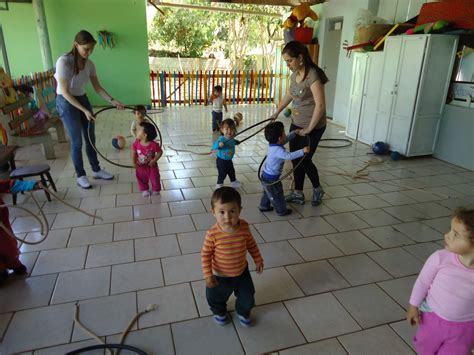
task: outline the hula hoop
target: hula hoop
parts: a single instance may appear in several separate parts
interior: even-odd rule
[[[97,154],[106,161],[111,164],[119,167],[126,168],[130,168],[134,169],[135,167],[132,165],[126,165],[117,163],[112,161],[103,155],[92,142],[90,134],[91,123],[89,120],[88,125],[87,134],[89,141],[89,142]],[[161,132],[155,122],[146,114],[145,115],[145,116],[154,126],[157,131],[160,141],[159,140],[160,146],[163,150],[162,138],[162,136]],[[103,108],[98,111],[93,115],[96,117],[101,113],[108,110],[112,109],[116,109],[116,107],[114,106],[109,106],[104,108]],[[124,106],[125,109],[135,110],[135,108],[130,106]]]
[[[352,146],[353,142],[348,139],[330,138],[323,138],[325,139],[321,139],[320,142],[324,141],[343,142],[346,144],[333,146],[329,145],[323,145],[319,144],[318,147],[319,148],[344,148]]]
[[[257,126],[272,120],[272,118],[269,118],[252,125],[241,131],[236,134],[232,139],[245,132]],[[239,144],[244,142],[249,139],[253,137],[265,129],[265,126],[250,135],[239,141],[240,142]]]
[[[304,153],[304,156],[300,158],[300,161],[291,169],[284,174],[280,176],[280,178],[274,182],[268,183],[262,180],[261,173],[263,166],[263,165],[267,157],[267,155],[266,154],[259,166],[258,173],[258,177],[261,183],[266,186],[271,186],[276,184],[282,181],[292,174],[302,163],[306,157],[307,153]],[[307,134],[306,136],[307,140],[307,146],[310,146],[310,138]]]

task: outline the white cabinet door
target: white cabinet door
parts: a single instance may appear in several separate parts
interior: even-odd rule
[[[360,119],[358,134],[357,140],[367,144],[371,144],[375,142],[374,137],[377,109],[377,105],[382,77],[383,61],[383,52],[368,53],[366,70],[366,74]]]
[[[421,71],[423,64],[425,48],[427,36],[408,36],[403,38],[403,42],[400,56],[398,74],[394,85],[392,110],[387,142],[390,146],[391,150],[395,150],[404,155],[406,154],[408,141],[413,120],[415,106],[420,79]]]
[[[375,126],[374,139],[376,141],[387,141],[387,136],[392,108],[392,104],[394,93],[394,87],[397,75],[399,60],[402,43],[401,38],[394,37],[392,38],[388,38],[385,43],[384,54],[384,61],[382,73],[383,73],[380,89],[379,98],[377,107],[376,128]]]
[[[364,81],[366,69],[367,58],[367,54],[357,54],[354,58],[352,81],[351,86],[350,99],[350,103],[348,119],[346,127],[346,135],[351,138],[356,139],[358,130],[361,106],[363,96],[364,88]]]

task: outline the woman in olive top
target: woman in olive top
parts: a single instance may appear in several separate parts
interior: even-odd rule
[[[320,140],[326,128],[326,115],[324,85],[328,80],[323,70],[313,62],[305,45],[296,41],[291,41],[283,48],[282,55],[288,67],[292,72],[289,90],[279,104],[277,109],[272,118],[276,119],[283,109],[292,102],[292,108],[290,132],[299,129],[299,135],[288,144],[291,152],[304,148],[307,144],[306,134],[310,137],[310,151],[306,156],[292,161],[294,167],[301,159],[305,159],[294,172],[294,191],[286,197],[286,201],[301,204],[305,203],[303,190],[305,175],[309,178],[313,186],[312,206],[318,206],[322,201],[324,192],[320,184],[318,172],[312,159]]]

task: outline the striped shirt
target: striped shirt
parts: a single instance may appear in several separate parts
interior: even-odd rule
[[[201,253],[202,266],[204,277],[207,278],[215,274],[219,276],[230,277],[240,276],[245,270],[247,266],[247,262],[246,255],[248,250],[256,265],[262,263],[263,259],[260,254],[258,247],[252,235],[247,222],[241,219],[239,222],[240,227],[235,233],[228,233],[223,231],[217,223],[208,230],[204,242]]]

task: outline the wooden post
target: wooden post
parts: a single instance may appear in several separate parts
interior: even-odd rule
[[[40,46],[42,57],[44,70],[46,71],[53,68],[53,63],[50,44],[48,31],[46,19],[43,0],[33,0],[32,3],[37,24],[37,29],[39,38]]]

